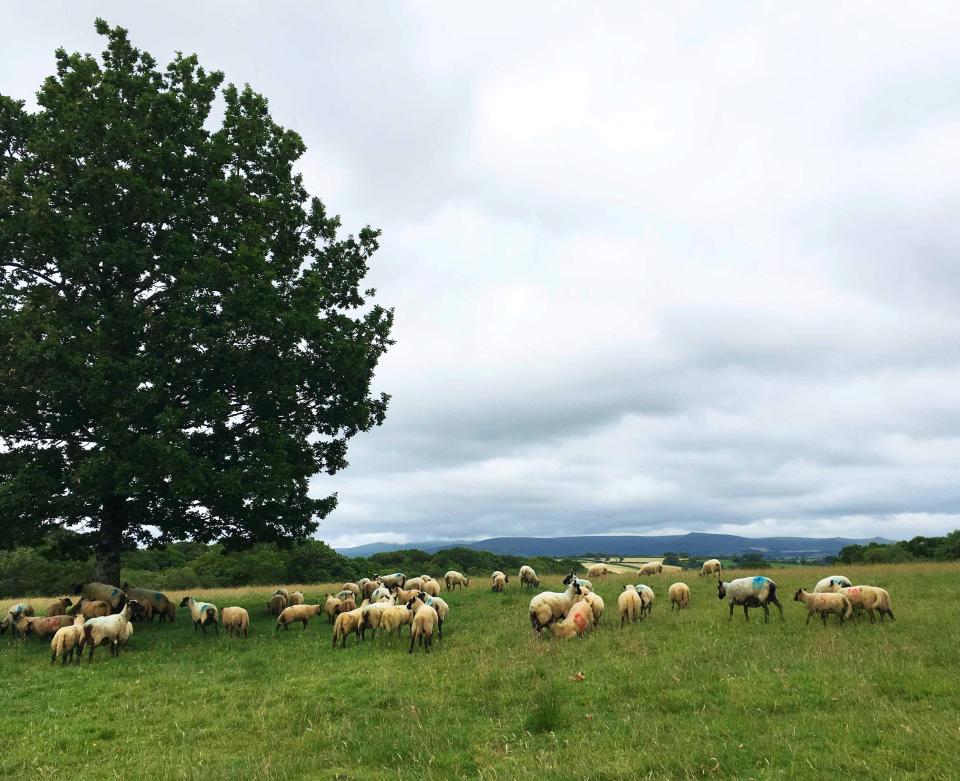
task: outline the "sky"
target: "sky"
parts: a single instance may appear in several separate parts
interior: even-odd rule
[[[742,4],[532,3],[185,3],[67,2],[9,5],[0,64],[0,93],[29,100],[53,66],[53,50],[101,52],[92,22],[97,15],[129,29],[134,43],[165,63],[180,49],[267,96],[275,121],[300,132],[308,148],[300,167],[308,186],[353,233],[367,223],[384,231],[369,277],[381,303],[396,310],[395,344],[377,369],[376,389],[393,395],[385,425],[352,440],[347,471],[313,480],[316,495],[338,491],[339,505],[317,534],[335,546],[501,536],[710,531],[741,534],[910,538],[960,528],[960,46],[960,10],[948,3]]]

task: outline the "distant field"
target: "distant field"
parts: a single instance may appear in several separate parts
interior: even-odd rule
[[[622,561],[618,558],[616,562],[603,562],[610,571],[619,574],[627,574],[636,573],[642,564],[655,561],[662,561],[662,557],[640,558],[631,558],[625,557]],[[663,565],[664,572],[682,572],[682,567],[671,565]],[[600,562],[596,560],[588,560],[584,559],[580,560],[584,567],[588,567]],[[692,574],[696,575],[696,571]]]
[[[405,779],[745,779],[960,779],[960,687],[956,686],[960,634],[957,618],[960,564],[834,568],[858,582],[881,584],[891,592],[897,623],[804,624],[805,610],[791,599],[795,589],[831,572],[805,567],[775,572],[787,618],[764,625],[759,610],[748,625],[739,613],[728,623],[726,604],[717,601],[715,581],[683,572],[693,594],[691,610],[671,614],[665,590],[675,574],[646,578],[659,595],[650,620],[621,630],[616,623],[616,596],[630,577],[613,576],[595,585],[608,604],[603,628],[581,641],[535,640],[526,615],[530,595],[511,578],[507,593],[493,594],[479,577],[466,590],[444,595],[452,607],[444,638],[431,656],[407,654],[407,642],[384,638],[334,651],[329,624],[318,617],[307,632],[294,628],[274,635],[274,620],[263,611],[270,587],[207,591],[196,595],[221,605],[244,604],[254,617],[249,641],[195,634],[184,609],[175,625],[137,626],[130,651],[116,661],[99,648],[92,666],[50,668],[47,643],[0,638],[2,778]],[[311,600],[332,586],[303,586]],[[558,587],[559,577],[545,577],[544,587]]]

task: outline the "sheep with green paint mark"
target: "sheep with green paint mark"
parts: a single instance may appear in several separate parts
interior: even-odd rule
[[[145,609],[146,620],[152,621],[154,617],[159,617],[161,621],[175,620],[176,606],[168,596],[161,592],[154,590],[132,586],[127,582],[123,582],[122,587],[128,598],[137,600]]]
[[[185,596],[180,603],[180,607],[188,607],[190,611],[192,620],[196,631],[198,627],[206,634],[206,627],[211,624],[214,626],[217,635],[219,635],[219,612],[217,607],[211,603],[197,601],[191,596]]]
[[[74,588],[74,593],[82,596],[91,601],[104,601],[110,604],[112,612],[118,612],[127,600],[127,596],[121,589],[111,585],[98,582],[84,582],[77,584]]]

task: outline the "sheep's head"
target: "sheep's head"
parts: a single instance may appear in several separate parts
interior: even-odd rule
[[[726,595],[726,590],[724,582],[718,580],[718,599],[724,599]]]
[[[562,581],[563,585],[569,585],[576,577],[575,573],[571,570],[569,574]]]
[[[414,604],[417,598],[415,597],[413,598],[412,598],[407,602],[406,606],[409,611],[413,611],[415,608],[414,609]]]
[[[132,617],[142,617],[146,611],[143,605],[138,600],[132,599],[126,603]]]
[[[62,601],[64,607],[70,607],[73,603],[71,599],[67,596],[65,596],[61,598],[61,603]]]
[[[574,581],[573,586],[574,584],[574,588],[575,594],[579,595],[583,593],[580,585],[578,582]]]
[[[130,586],[129,582],[124,582],[121,586],[122,591],[127,591],[130,587]]]
[[[802,589],[798,589],[795,594],[794,597],[794,601],[802,601],[802,594],[803,590]]]
[[[184,607],[188,606],[192,598],[192,597],[188,596],[184,596],[182,600],[179,605],[180,607]]]

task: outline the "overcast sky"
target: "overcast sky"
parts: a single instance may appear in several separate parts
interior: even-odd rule
[[[370,277],[382,304],[396,307],[396,345],[382,362],[376,385],[394,396],[385,426],[353,440],[348,471],[314,481],[316,493],[339,492],[340,505],[318,535],[336,545],[499,536],[706,530],[738,533],[908,537],[960,528],[960,13],[953,4],[668,5],[528,3],[319,3],[74,3],[8,5],[0,66],[0,93],[29,100],[53,65],[54,48],[101,52],[94,16],[128,27],[133,41],[165,63],[178,48],[268,96],[275,120],[300,132],[309,149],[301,165],[309,187],[354,231],[368,223],[385,231]]]

